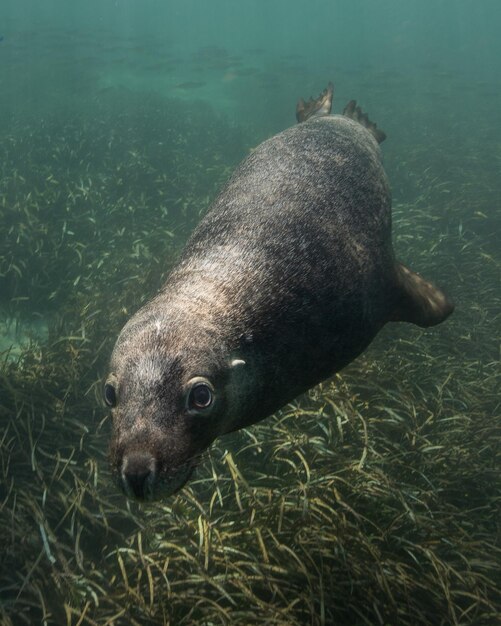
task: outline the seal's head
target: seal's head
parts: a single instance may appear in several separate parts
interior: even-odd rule
[[[228,415],[238,413],[232,397],[232,382],[243,361],[229,358],[229,353],[205,331],[187,330],[184,325],[168,322],[153,311],[144,308],[130,320],[120,334],[112,356],[110,372],[104,387],[104,400],[112,410],[113,430],[111,446],[111,461],[120,485],[127,495],[142,500],[171,495],[180,489],[189,479],[200,456],[215,438],[235,427]]]

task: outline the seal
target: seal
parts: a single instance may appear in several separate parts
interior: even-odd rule
[[[259,421],[317,383],[333,375],[361,353],[387,321],[406,321],[425,327],[440,323],[453,311],[453,304],[442,291],[397,261],[392,248],[390,188],[382,165],[379,144],[386,136],[352,100],[340,115],[331,115],[333,88],[331,83],[319,98],[297,103],[297,124],[261,144],[242,162],[193,233],[161,291],[129,320],[119,335],[111,359],[109,376],[104,386],[104,397],[112,412],[111,462],[123,491],[133,498],[146,499],[173,494],[186,483],[202,453],[217,437]]]

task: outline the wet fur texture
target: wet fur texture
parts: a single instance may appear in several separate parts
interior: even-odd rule
[[[112,357],[110,378],[116,386],[118,401],[115,410],[111,460],[118,469],[125,453],[147,449],[158,461],[160,480],[173,487],[179,483],[179,468],[206,448],[219,435],[251,424],[269,415],[302,392],[341,369],[364,350],[382,326],[391,319],[407,319],[399,311],[413,311],[413,301],[401,286],[405,276],[395,261],[391,241],[391,203],[388,182],[382,166],[379,145],[369,130],[345,116],[315,117],[285,131],[260,145],[237,169],[191,237],[179,261],[160,293],[131,319],[120,334]],[[217,399],[207,415],[191,415],[186,409],[186,385],[193,376],[206,376],[214,385]],[[246,362],[234,368],[229,364],[234,357]],[[447,315],[439,311],[438,322]]]

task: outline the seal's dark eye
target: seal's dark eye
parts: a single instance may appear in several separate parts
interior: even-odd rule
[[[208,384],[200,382],[202,383],[196,383],[192,388],[190,392],[189,399],[189,407],[196,409],[206,409],[212,404],[213,400],[213,394],[212,390]]]
[[[115,389],[112,384],[106,383],[104,387],[104,399],[106,404],[110,407],[115,407],[116,405],[116,393]]]

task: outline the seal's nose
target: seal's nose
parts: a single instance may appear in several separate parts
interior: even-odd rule
[[[139,499],[143,500],[151,493],[156,473],[156,463],[154,458],[150,453],[140,452],[132,452],[123,456],[121,475],[124,489],[128,495],[133,496]]]

